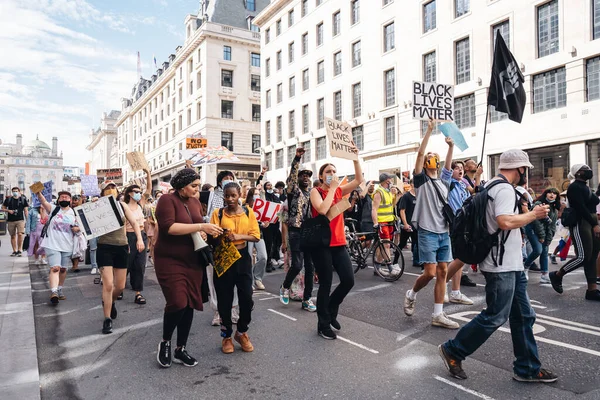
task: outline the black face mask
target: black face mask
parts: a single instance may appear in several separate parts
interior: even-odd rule
[[[591,170],[582,170],[580,174],[581,178],[587,181],[588,180],[592,179],[593,175],[593,171]]]
[[[70,205],[70,201],[61,201],[60,200],[59,205],[61,208],[65,208],[69,206]]]
[[[519,180],[517,184],[517,186],[521,186],[526,184],[527,182],[527,171],[526,169],[524,173],[521,173],[520,169],[516,169],[519,174],[520,179]]]

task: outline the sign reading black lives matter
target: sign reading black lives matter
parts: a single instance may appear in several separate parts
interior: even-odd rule
[[[74,209],[80,226],[85,237],[88,240],[123,228],[124,224],[124,218],[122,209],[113,195],[101,197],[95,202],[88,202]]]
[[[413,84],[413,119],[422,120],[447,121],[454,122],[454,86],[442,84],[425,82],[415,82]]]
[[[353,141],[352,130],[351,126],[347,123],[334,120],[329,118],[325,118],[325,123],[329,146],[330,154],[332,157],[336,157],[353,160],[358,160],[358,154]]]

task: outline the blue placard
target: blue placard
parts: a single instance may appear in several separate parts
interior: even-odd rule
[[[43,195],[48,202],[52,202],[52,197],[53,183],[52,181],[48,181],[43,184],[44,185],[44,189],[42,192]],[[37,196],[31,192],[32,207],[37,207],[41,206],[41,204]]]
[[[464,138],[463,134],[455,123],[444,123],[439,126],[439,130],[441,131],[444,136],[449,137],[453,139],[454,143],[461,151],[465,151],[469,147]]]
[[[98,184],[98,180],[97,175],[81,175],[81,184],[83,192],[86,196],[100,196],[100,190]]]

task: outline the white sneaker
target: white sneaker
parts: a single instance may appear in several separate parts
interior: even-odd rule
[[[277,265],[279,266],[283,266],[284,265],[284,261],[285,260],[281,259],[277,261]]]
[[[239,306],[235,306],[232,308],[231,319],[233,324],[237,324],[237,323],[239,319]]]
[[[94,267],[94,268],[91,269],[91,275],[96,275],[98,273],[98,269]]]
[[[38,260],[35,260],[35,265],[38,266],[42,264],[40,263],[42,263],[40,259],[36,259]]]
[[[449,329],[457,329],[460,327],[458,323],[449,319],[446,315],[445,313],[440,313],[442,314],[432,316],[432,325]]]
[[[255,286],[257,290],[265,290],[265,287],[261,280],[255,280]]]
[[[404,303],[404,312],[407,316],[411,316],[414,314],[415,308],[416,298],[415,300],[411,300],[408,296],[408,291],[405,296]]]
[[[540,278],[540,284],[551,284],[551,282],[548,274],[546,273],[547,274],[542,274]]]
[[[212,326],[220,326],[221,322],[221,320],[218,311],[215,311],[213,319],[211,323]]]
[[[474,304],[472,300],[462,293],[460,292],[456,295],[450,294],[450,303],[453,303],[467,305],[472,305]]]

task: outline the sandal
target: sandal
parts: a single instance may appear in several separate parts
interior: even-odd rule
[[[117,300],[122,300],[123,298],[123,292],[121,292],[117,298]]]
[[[134,302],[138,304],[142,305],[146,304],[146,300],[141,293],[135,296],[135,298]]]

